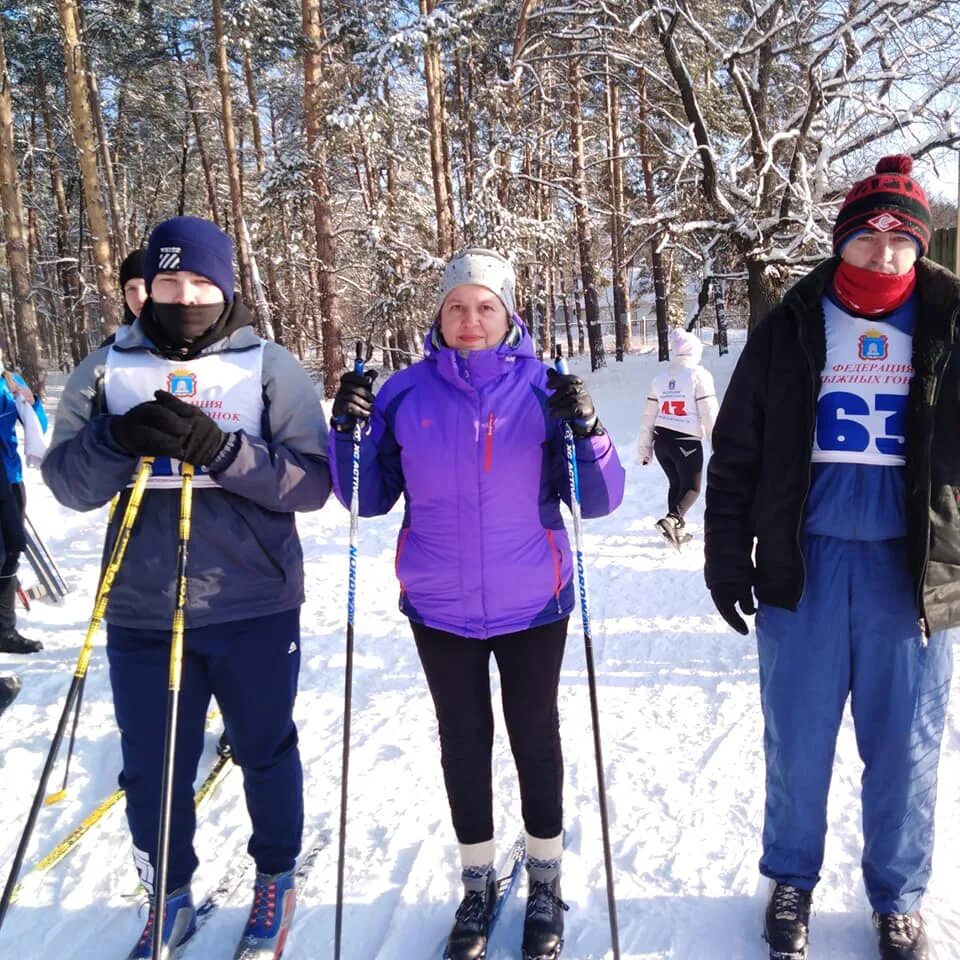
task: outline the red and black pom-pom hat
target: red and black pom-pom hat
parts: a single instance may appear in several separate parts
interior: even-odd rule
[[[926,195],[921,185],[909,177],[914,163],[908,155],[895,155],[881,158],[876,164],[875,173],[854,185],[845,198],[838,215],[833,234],[834,251],[839,252],[844,243],[854,234],[864,230],[907,233],[918,242],[920,256],[925,255],[928,249],[932,230],[932,218]]]

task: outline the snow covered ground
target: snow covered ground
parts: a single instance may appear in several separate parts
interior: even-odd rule
[[[622,958],[766,958],[760,931],[764,892],[757,871],[763,791],[761,729],[754,639],[733,634],[715,613],[702,581],[702,500],[692,515],[693,541],[681,554],[666,546],[652,524],[665,511],[665,480],[657,465],[639,467],[634,453],[643,398],[657,361],[648,353],[587,376],[601,415],[617,442],[629,475],[624,505],[614,516],[586,524],[589,588],[616,882]],[[441,776],[432,708],[406,621],[398,612],[392,557],[399,515],[361,522],[343,957],[347,960],[437,959],[459,898],[457,857]],[[304,887],[286,958],[304,960],[332,956],[343,701],[348,514],[332,500],[321,512],[300,517],[309,587],[303,615],[304,655],[297,714],[306,776],[307,840],[321,833],[330,838]],[[62,606],[39,603],[21,617],[21,630],[43,641],[47,649],[31,657],[0,656],[0,672],[18,671],[25,688],[0,722],[0,883],[5,880],[63,702],[92,605],[106,513],[76,515],[57,506],[32,470],[28,476],[30,515],[74,589]],[[122,959],[144,923],[121,803],[66,859],[11,907],[0,935],[0,956],[41,960]],[[582,630],[573,619],[559,697],[566,764],[566,846],[563,893],[568,902],[566,960],[598,960],[611,954]],[[848,719],[841,736],[831,799],[825,869],[816,897],[811,939],[814,960],[860,960],[877,955],[860,877],[859,759]],[[90,667],[67,800],[41,811],[25,864],[28,869],[114,788],[120,761],[105,654],[98,648]],[[945,735],[934,877],[925,908],[937,960],[960,957],[960,875],[960,722],[954,709]],[[202,865],[195,879],[194,894],[201,899],[244,848],[248,829],[239,775],[234,771],[202,808],[196,842]],[[187,956],[229,960],[247,914],[247,885],[200,931]],[[517,781],[500,720],[495,765],[497,834],[504,854],[520,827]],[[489,960],[518,957],[523,887],[509,905],[490,945]],[[707,363],[723,388],[736,359],[708,350]],[[205,766],[214,753],[217,730],[211,730]],[[586,359],[573,360],[574,371],[589,370]]]

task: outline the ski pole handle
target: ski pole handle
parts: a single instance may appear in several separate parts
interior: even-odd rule
[[[355,350],[354,373],[363,374],[365,365],[363,345],[363,341],[357,340]]]
[[[562,375],[566,375],[570,372],[568,366],[562,352],[562,346],[558,343],[555,348],[555,363],[554,365],[557,372]]]

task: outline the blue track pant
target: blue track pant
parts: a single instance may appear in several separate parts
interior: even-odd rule
[[[292,719],[300,662],[299,608],[278,615],[190,629],[185,634],[174,775],[167,891],[188,884],[198,863],[193,844],[196,821],[192,791],[203,746],[206,715],[213,695],[219,704],[235,762],[242,769],[246,801],[253,828],[248,850],[260,872],[272,874],[291,869],[300,850],[303,822],[303,786],[296,728]],[[146,887],[151,890],[157,849],[165,729],[169,687],[170,630],[140,630],[109,625],[107,649],[116,716],[121,733],[123,769],[118,782],[126,792],[126,806],[138,870]]]
[[[761,874],[809,891],[817,883],[823,858],[827,802],[837,734],[848,694],[862,763],[863,877],[872,908],[882,914],[917,910],[930,877],[938,762],[951,677],[953,628],[922,642],[904,540],[863,542],[808,535],[805,542],[806,586],[798,612],[761,604],[757,619],[761,695],[765,725],[766,797]]]

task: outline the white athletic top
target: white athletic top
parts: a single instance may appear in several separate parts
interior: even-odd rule
[[[699,439],[710,439],[718,409],[713,378],[709,371],[690,360],[682,358],[672,362],[656,374],[651,384],[641,425],[637,456],[641,461],[650,459],[652,455],[653,431],[655,427],[663,427]]]

